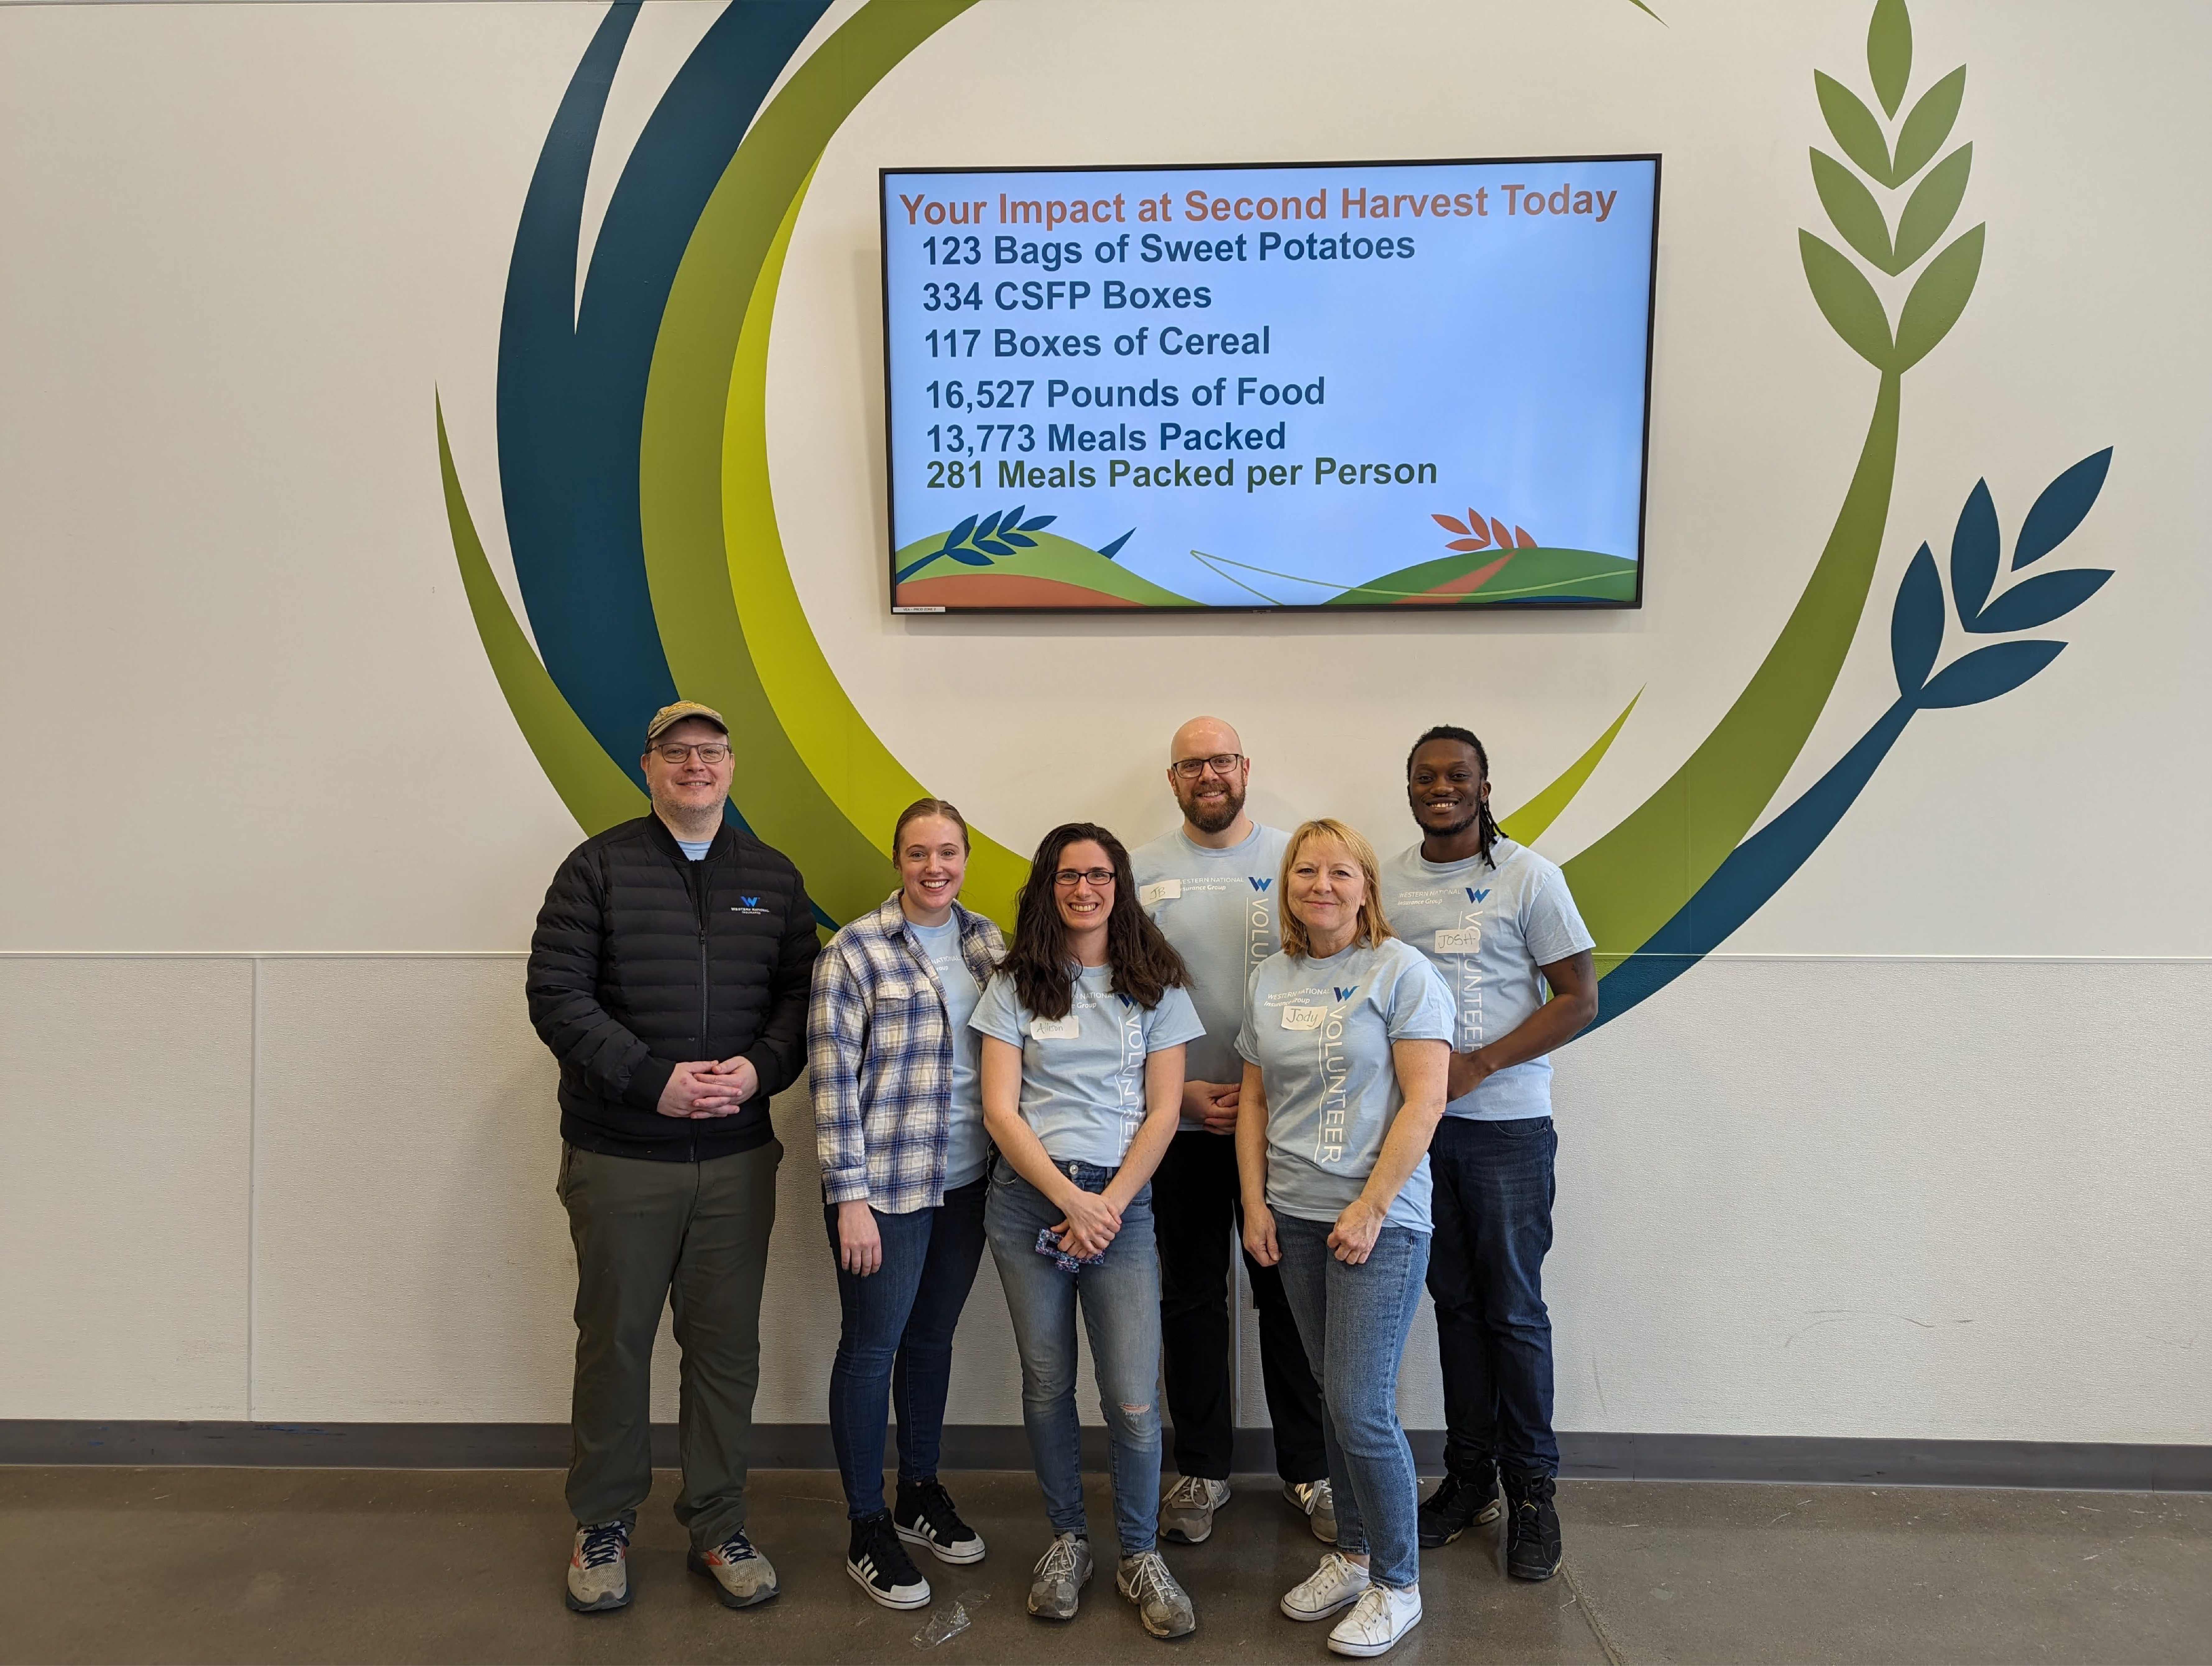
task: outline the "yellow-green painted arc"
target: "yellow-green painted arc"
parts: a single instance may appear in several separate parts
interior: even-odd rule
[[[450,533],[477,632],[508,707],[545,775],[587,836],[644,813],[648,801],[629,776],[608,757],[554,683],[514,615],[486,557],[454,465],[441,401],[434,396],[440,463]]]
[[[1608,727],[1563,774],[1499,823],[1499,830],[1519,844],[1533,844],[1568,806],[1605,757],[1642,696],[1640,688]]]

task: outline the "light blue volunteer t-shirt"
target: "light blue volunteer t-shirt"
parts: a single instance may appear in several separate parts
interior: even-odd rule
[[[983,1126],[978,1073],[979,1037],[969,1024],[982,992],[961,952],[959,918],[956,915],[937,927],[907,923],[936,971],[951,1029],[952,1068],[950,1125],[944,1186],[948,1190],[980,1179],[987,1164],[990,1146]]]
[[[1241,1056],[1260,1066],[1268,1107],[1267,1198],[1270,1209],[1304,1219],[1330,1223],[1359,1195],[1376,1164],[1391,1123],[1404,1103],[1391,1046],[1395,1040],[1451,1040],[1454,1019],[1446,990],[1421,953],[1394,939],[1373,949],[1353,946],[1322,960],[1277,953],[1255,970],[1238,1045]],[[1425,1233],[1431,1231],[1430,1163],[1425,1152],[1387,1212],[1386,1222]]]
[[[1144,1077],[1147,1055],[1200,1037],[1205,1031],[1187,991],[1170,988],[1151,1012],[1110,989],[1110,967],[1082,968],[1075,982],[1071,1012],[1060,1020],[1042,1019],[1020,1004],[1012,976],[1003,971],[991,977],[970,1022],[974,1030],[1022,1048],[1020,1115],[1055,1162],[1079,1161],[1117,1168],[1145,1117]]]
[[[1595,946],[1558,866],[1501,836],[1492,844],[1493,867],[1478,855],[1463,863],[1437,865],[1422,860],[1418,844],[1382,865],[1381,893],[1385,915],[1401,937],[1421,951],[1443,979],[1455,1012],[1455,1052],[1471,1052],[1508,1034],[1535,1012],[1547,998],[1539,968]],[[1499,1071],[1447,1107],[1447,1115],[1499,1121],[1550,1116],[1552,1066],[1546,1055]]]
[[[1288,836],[1279,830],[1259,825],[1237,845],[1216,850],[1196,843],[1180,828],[1133,851],[1131,860],[1140,904],[1183,958],[1192,976],[1191,996],[1206,1033],[1188,1044],[1186,1079],[1234,1084],[1242,1079],[1242,1063],[1235,1044],[1243,1021],[1246,989],[1252,970],[1279,947],[1277,885]],[[1184,1129],[1203,1126],[1186,1116]]]

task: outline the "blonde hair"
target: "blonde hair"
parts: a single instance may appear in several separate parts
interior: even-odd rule
[[[1279,930],[1284,952],[1303,957],[1310,952],[1305,924],[1297,918],[1290,903],[1290,876],[1304,844],[1316,839],[1333,839],[1345,847],[1363,873],[1364,891],[1354,941],[1360,947],[1375,948],[1396,935],[1384,915],[1380,901],[1379,864],[1371,843],[1358,830],[1331,818],[1304,822],[1290,836],[1282,861],[1279,881],[1283,898]]]

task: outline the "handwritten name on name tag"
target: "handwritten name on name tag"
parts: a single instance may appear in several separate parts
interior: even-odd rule
[[[1307,1031],[1319,1030],[1325,1019],[1327,1009],[1322,1006],[1286,1006],[1282,1009],[1282,1027],[1287,1031]]]
[[[1455,929],[1439,929],[1435,935],[1435,952],[1440,954],[1478,952],[1480,946],[1481,932],[1480,926],[1468,926]]]
[[[1182,883],[1180,879],[1166,879],[1140,887],[1139,894],[1141,907],[1149,909],[1164,901],[1179,899],[1182,894]]]
[[[1074,1040],[1079,1037],[1079,1025],[1077,1017],[1073,1012],[1057,1020],[1040,1017],[1033,1018],[1030,1028],[1031,1037],[1037,1041]]]

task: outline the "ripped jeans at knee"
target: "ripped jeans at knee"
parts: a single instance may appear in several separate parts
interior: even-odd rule
[[[1060,1221],[1062,1213],[1003,1162],[993,1180],[986,1215],[987,1237],[1006,1298],[1022,1364],[1024,1425],[1049,1520],[1055,1532],[1085,1530],[1080,1468],[1077,1333],[1079,1318],[1091,1350],[1100,1412],[1106,1422],[1119,1544],[1125,1556],[1154,1548],[1161,1460],[1159,1280],[1149,1188],[1123,1211],[1122,1225],[1101,1262],[1067,1272],[1035,1250],[1038,1231]],[[1073,1162],[1062,1170],[1085,1191],[1102,1191],[1114,1171]]]

